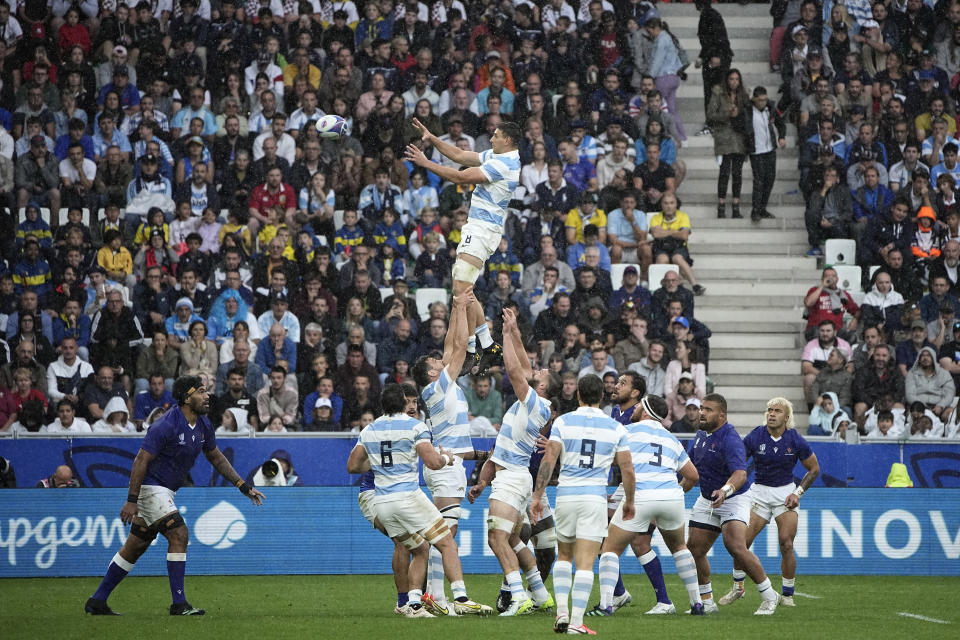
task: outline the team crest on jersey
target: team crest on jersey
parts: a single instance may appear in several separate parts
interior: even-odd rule
[[[765,455],[765,451],[766,447],[764,442],[763,444],[760,444],[758,448],[758,453],[761,455]]]
[[[179,433],[179,444],[181,445],[185,445],[185,434],[181,433],[180,435]]]

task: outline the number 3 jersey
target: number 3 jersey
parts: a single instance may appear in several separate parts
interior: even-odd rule
[[[591,407],[580,407],[575,411],[562,415],[554,421],[549,441],[558,442],[563,446],[559,459],[561,467],[558,484],[557,497],[597,496],[605,500],[608,475],[616,453],[630,450],[629,436],[625,427],[617,421],[604,414],[600,409]]]
[[[677,473],[689,460],[688,455],[679,441],[658,422],[650,419],[627,425],[632,461],[636,477],[636,501],[650,501],[683,498],[683,492],[677,480]]]
[[[418,458],[416,447],[421,442],[431,442],[431,432],[425,423],[402,413],[378,418],[361,431],[358,442],[366,451],[374,477],[376,502],[385,502],[403,499],[419,489]]]

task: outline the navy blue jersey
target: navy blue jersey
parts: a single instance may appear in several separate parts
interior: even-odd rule
[[[215,431],[209,420],[204,416],[199,416],[196,425],[190,427],[180,407],[174,407],[151,425],[141,445],[142,449],[155,456],[149,464],[142,484],[160,486],[176,491],[182,486],[201,451],[211,451],[216,449]]]
[[[726,423],[709,434],[702,430],[698,431],[690,447],[689,454],[700,476],[700,490],[703,497],[712,500],[712,492],[722,488],[736,469],[746,471],[746,454],[744,444],[732,424]],[[748,479],[734,495],[740,495],[748,490],[751,484]]]
[[[626,412],[621,412],[620,406],[615,404],[612,408],[611,417],[626,426],[630,426],[636,405],[632,405]]]
[[[765,426],[758,426],[743,439],[747,457],[753,456],[755,467],[755,483],[776,488],[794,482],[793,470],[797,462],[807,459],[812,453],[810,446],[802,436],[794,429],[786,429],[780,438],[773,438]]]
[[[362,474],[360,485],[360,493],[371,490],[375,490],[374,478],[374,474],[372,470],[371,470]]]
[[[540,465],[544,456],[545,451],[539,450],[535,446],[530,458],[529,470],[533,478],[535,484]],[[549,439],[552,431],[552,424],[545,436]]]

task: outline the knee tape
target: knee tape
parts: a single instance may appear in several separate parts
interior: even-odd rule
[[[554,527],[550,527],[542,531],[533,535],[531,539],[535,550],[550,549],[554,549],[556,542],[556,532]]]
[[[420,534],[430,545],[434,545],[450,533],[450,531],[446,524],[441,520],[436,523],[426,531]]]
[[[498,516],[488,516],[487,521],[488,530],[492,531],[496,530],[505,532],[511,534],[513,531],[516,524],[514,521]]]
[[[481,273],[481,269],[473,265],[458,257],[452,269],[452,275],[453,279],[474,284],[477,280]]]
[[[521,541],[513,547],[514,554],[518,554],[525,549],[526,549],[527,545],[523,542]]]
[[[131,529],[130,533],[135,536],[148,543],[152,543],[152,541],[156,539],[158,532],[155,528],[149,528],[133,523]]]
[[[172,530],[176,529],[185,525],[182,515],[178,512],[174,512],[174,513],[163,518],[163,521],[157,524],[156,528],[158,532],[164,534]]]
[[[461,516],[461,508],[459,504],[453,504],[439,509],[441,515],[449,526],[456,526]]]
[[[412,551],[423,545],[424,538],[420,535],[416,533],[413,533],[402,539],[397,539],[407,550]]]

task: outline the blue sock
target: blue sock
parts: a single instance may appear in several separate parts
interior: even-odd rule
[[[133,568],[133,564],[126,561],[117,553],[112,560],[96,592],[92,597],[95,599],[106,601],[110,594],[129,572]]]
[[[782,578],[782,594],[785,596],[793,596],[795,592],[795,579],[790,579]]]
[[[167,552],[167,569],[171,593],[174,604],[186,602],[184,586],[185,570],[186,553],[171,553]]]
[[[640,561],[647,576],[655,592],[658,603],[671,604],[666,588],[660,561],[655,552],[651,551],[641,557]]]
[[[408,592],[397,592],[397,606],[402,607],[406,605],[409,599]]]
[[[624,594],[626,590],[622,578],[622,573],[618,573],[618,579],[614,589],[613,596],[618,597]]]

